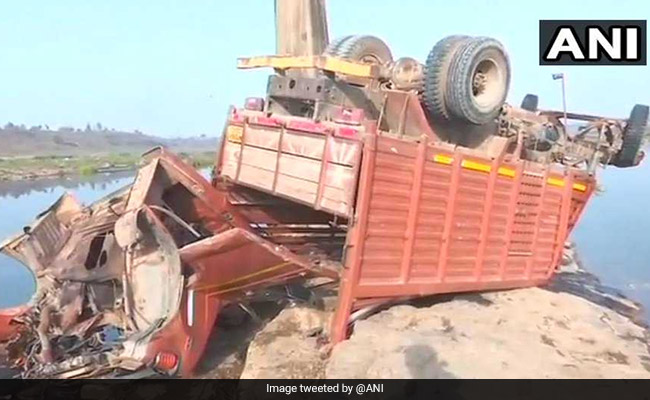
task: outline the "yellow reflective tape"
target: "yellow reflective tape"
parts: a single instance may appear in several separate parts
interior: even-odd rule
[[[435,154],[433,160],[434,158],[434,162],[450,165],[453,161],[453,157],[448,156],[440,154]]]
[[[199,286],[193,289],[197,291],[209,289],[221,289],[226,287],[234,283],[241,282],[266,273],[280,269],[293,264],[293,262],[283,262],[267,268],[233,279],[224,283],[218,284]],[[232,288],[228,288],[228,290],[232,290]]]
[[[461,164],[461,166],[468,169],[480,171],[489,173],[491,171],[491,167],[489,164],[485,164],[472,161],[468,160],[463,160]]]
[[[547,180],[548,184],[556,186],[563,187],[565,186],[565,181],[564,179],[554,178],[548,178]],[[575,190],[582,191],[586,191],[587,187],[585,184],[579,183],[575,183],[571,187]]]
[[[548,178],[547,181],[548,184],[556,186],[563,187],[565,186],[565,182],[563,179],[555,178]]]
[[[280,56],[276,57],[272,56],[255,56],[257,57],[243,58],[239,58],[237,61],[237,67],[241,69],[268,67],[280,69],[297,68],[311,68],[315,66],[315,62],[314,57],[310,56],[284,57]]]
[[[460,165],[465,168],[489,173],[491,170],[491,165],[468,160],[463,160]],[[433,158],[434,162],[449,165],[453,163],[453,157],[441,154],[436,154]],[[516,174],[515,169],[504,167],[499,167],[497,171],[499,175],[505,176],[513,178]],[[551,177],[547,179],[547,183],[554,186],[562,187],[566,184],[564,179]],[[575,183],[571,186],[574,190],[583,191],[583,192],[587,190],[587,185],[580,183]]]
[[[573,189],[580,191],[586,191],[587,187],[585,184],[578,183],[574,183],[573,185]]]
[[[226,136],[228,141],[236,143],[241,143],[242,138],[243,134],[243,127],[239,126],[231,125],[227,128]]]
[[[510,168],[503,167],[499,167],[498,169],[498,173],[501,175],[511,177],[515,177],[515,170]]]
[[[468,160],[462,160],[461,166],[468,169],[480,171],[489,173],[491,170],[491,165]],[[433,158],[434,162],[449,165],[453,163],[453,157],[441,154],[436,154]],[[514,169],[506,167],[499,167],[498,172],[501,176],[514,177],[516,174]]]

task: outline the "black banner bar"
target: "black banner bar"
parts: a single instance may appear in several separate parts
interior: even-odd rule
[[[76,381],[36,380],[27,381],[15,380],[0,381],[0,400],[26,399],[71,400],[75,399],[94,400],[142,400],[165,399],[175,400],[244,399],[458,399],[492,399],[505,400],[512,399],[575,400],[579,399],[600,400],[647,399],[650,395],[650,383],[646,381],[549,380],[545,381],[516,380],[294,380],[80,380]]]

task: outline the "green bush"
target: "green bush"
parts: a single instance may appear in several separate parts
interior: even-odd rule
[[[96,173],[97,171],[96,167],[92,165],[80,165],[78,169],[80,174],[83,175],[87,176],[88,175],[92,175]]]

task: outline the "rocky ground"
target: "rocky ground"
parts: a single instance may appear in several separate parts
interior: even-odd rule
[[[326,294],[325,309],[298,305],[280,310],[268,308],[260,314],[260,319],[220,329],[215,333],[223,338],[239,337],[237,345],[221,341],[218,349],[212,348],[204,362],[202,377],[280,378],[650,378],[650,354],[648,348],[648,333],[643,321],[641,308],[615,291],[602,286],[595,277],[573,265],[558,275],[552,284],[546,287],[453,296],[440,296],[392,306],[356,323],[351,338],[331,349],[324,339],[332,315],[333,301]],[[216,368],[209,367],[217,354],[223,362]]]
[[[326,367],[326,378],[650,378],[648,353],[644,328],[631,323],[626,317],[573,295],[533,288],[465,297],[427,307],[407,305],[393,307],[356,324],[353,336],[335,348]]]

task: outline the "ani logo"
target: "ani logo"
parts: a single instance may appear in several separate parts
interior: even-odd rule
[[[646,29],[647,22],[643,20],[540,20],[539,31],[539,41],[540,65],[646,65],[647,34]]]

